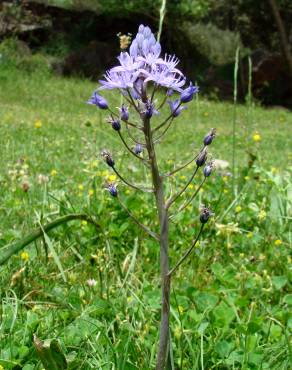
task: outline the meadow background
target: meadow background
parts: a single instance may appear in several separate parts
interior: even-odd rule
[[[8,245],[29,235],[32,230],[64,215],[82,213],[90,216],[89,220],[76,220],[63,224],[42,236],[0,265],[0,369],[45,369],[33,343],[34,335],[60,347],[51,350],[59,369],[149,369],[154,366],[160,313],[159,250],[155,242],[146,237],[104,188],[105,182],[117,180],[99,156],[104,147],[111,150],[122,173],[132,180],[147,180],[147,176],[135,159],[130,158],[115,133],[105,121],[106,114],[85,103],[98,84],[86,78],[57,76],[48,63],[48,54],[40,51],[25,56],[14,35],[1,41],[0,53],[0,262]],[[222,101],[212,92],[206,95],[203,88],[198,97],[179,117],[158,150],[160,167],[166,172],[183,163],[200,149],[203,138],[211,128],[217,127],[217,136],[211,148],[212,158],[223,161],[204,186],[198,197],[186,211],[174,217],[171,227],[171,262],[176,261],[191,242],[199,227],[199,207],[207,204],[215,212],[192,256],[173,280],[171,310],[171,354],[170,369],[290,369],[292,361],[291,335],[292,319],[291,315],[292,173],[292,113],[284,107],[264,106],[250,95],[240,102]],[[153,225],[155,210],[152,198],[119,184],[118,188],[123,201],[144,224]],[[190,167],[174,176],[173,189],[181,187],[190,175]],[[193,192],[203,179],[198,176],[184,197]],[[121,101],[109,93],[107,97],[113,107],[119,106]]]

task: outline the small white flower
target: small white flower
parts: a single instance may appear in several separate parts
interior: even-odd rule
[[[88,286],[92,287],[96,286],[97,282],[95,279],[88,279],[87,282]]]

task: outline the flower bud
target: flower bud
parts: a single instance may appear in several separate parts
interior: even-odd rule
[[[114,119],[113,117],[109,118],[108,118],[107,122],[111,124],[112,128],[117,131],[119,131],[121,129],[121,125],[119,120],[118,119]]]
[[[108,166],[113,167],[114,167],[115,163],[111,155],[107,150],[103,150],[101,154],[104,160],[107,164]]]
[[[143,114],[144,112],[144,114],[146,118],[151,118],[153,114],[157,114],[158,112],[155,110],[154,105],[149,99],[144,105],[145,108]]]
[[[120,116],[121,120],[126,122],[127,120],[128,122],[129,116],[129,112],[127,107],[126,107],[123,103],[120,109],[119,107],[120,112]]]
[[[138,144],[136,144],[134,148],[134,153],[138,155],[141,153],[142,153],[143,149],[142,145]]]
[[[203,141],[204,145],[206,146],[210,145],[215,137],[216,132],[217,131],[213,128],[205,137]]]
[[[209,208],[205,207],[201,210],[200,217],[200,222],[203,224],[207,223],[207,222],[212,215],[212,214]]]
[[[213,170],[213,165],[211,164],[207,164],[204,168],[203,172],[205,177],[209,177],[211,174]]]
[[[189,86],[189,87],[182,91],[181,94],[180,98],[181,102],[185,103],[190,102],[193,98],[194,94],[198,93],[199,89],[198,86],[193,86],[191,82]]]
[[[117,197],[118,193],[116,186],[113,184],[109,184],[107,187],[107,189],[113,197]]]
[[[99,108],[102,109],[108,109],[108,104],[107,100],[100,95],[95,91],[91,97],[87,102],[88,104],[95,105]]]
[[[204,165],[207,159],[207,150],[202,150],[199,154],[196,160],[196,163],[198,167],[200,167]]]
[[[174,118],[178,116],[181,112],[183,110],[188,108],[185,106],[181,106],[179,101],[178,99],[174,101],[169,100],[167,101],[170,107],[170,109],[171,113]]]

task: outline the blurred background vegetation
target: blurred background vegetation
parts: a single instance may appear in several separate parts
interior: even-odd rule
[[[189,76],[200,84],[202,92],[214,98],[231,98],[233,90],[233,66],[236,49],[240,48],[239,96],[243,101],[248,94],[249,58],[252,64],[253,95],[259,102],[269,105],[280,105],[292,108],[292,59],[291,55],[292,25],[292,1],[285,0],[168,0],[161,41],[165,51],[174,53],[180,57],[182,69]],[[140,22],[147,24],[157,31],[159,19],[160,0],[16,0],[0,2],[0,63],[14,62],[24,68],[35,70],[36,65],[63,75],[77,75],[90,78],[96,81],[108,66],[114,64],[119,47],[118,33],[134,35]]]

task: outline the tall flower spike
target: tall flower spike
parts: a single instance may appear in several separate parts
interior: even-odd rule
[[[184,103],[189,102],[193,99],[194,94],[198,93],[199,89],[198,86],[193,86],[191,82],[189,86],[189,87],[182,91],[180,100]]]
[[[100,95],[95,91],[91,97],[87,102],[88,104],[95,105],[99,108],[102,109],[108,109],[108,104],[107,100]]]

